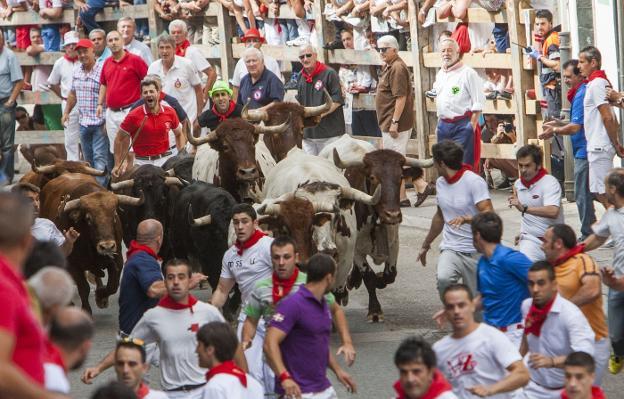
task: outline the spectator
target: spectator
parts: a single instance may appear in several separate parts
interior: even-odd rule
[[[437,341],[433,346],[437,359],[437,366],[453,387],[453,393],[461,398],[476,396],[480,397],[495,396],[499,398],[511,398],[513,391],[525,385],[529,379],[527,370],[518,351],[504,333],[491,326],[475,321],[474,317],[475,307],[472,294],[469,287],[463,284],[453,284],[446,287],[442,295],[447,319],[451,321],[452,333]]]
[[[44,18],[44,20],[58,20],[63,18],[63,0],[39,0],[37,1],[33,1],[33,10],[38,12],[40,17]],[[60,51],[61,43],[60,24],[51,24],[42,24],[40,30],[43,41],[45,51],[48,52]]]
[[[467,15],[467,11],[473,1],[474,0],[460,0],[456,1],[444,0],[443,4],[439,8],[437,14],[439,18],[446,18],[452,15],[455,19],[466,19]],[[491,12],[499,12],[505,2],[501,0],[475,0],[480,6]]]
[[[563,213],[561,209],[561,187],[542,165],[543,154],[541,148],[535,145],[525,145],[517,151],[516,156],[521,177],[514,183],[512,194],[508,199],[509,207],[515,207],[521,214],[520,234],[515,238],[518,249],[534,262],[546,259],[541,247],[546,230],[553,225],[563,223]]]
[[[157,45],[160,58],[149,65],[148,74],[153,74],[157,75],[161,78],[163,91],[177,99],[186,111],[190,122],[194,122],[198,114],[203,108],[204,103],[201,82],[198,77],[194,67],[190,60],[175,55],[176,44],[174,38],[166,34],[162,34],[157,41]]]
[[[122,383],[136,394],[138,398],[151,399],[167,399],[168,397],[164,392],[151,389],[145,381],[149,367],[147,360],[146,350],[142,340],[130,338],[122,338],[117,344],[114,353],[114,369],[119,383]]]
[[[344,101],[338,75],[332,68],[317,60],[317,49],[313,46],[308,44],[299,48],[299,58],[303,66],[298,82],[296,99],[302,106],[319,106],[327,102],[326,93],[330,95],[333,103],[330,109],[321,115],[320,123],[314,127],[304,128],[303,149],[307,154],[318,155],[325,146],[336,140],[345,133],[344,113],[342,109]]]
[[[93,42],[95,54],[97,58],[97,63],[102,63],[112,55],[110,48],[107,47],[106,32],[102,29],[93,29],[89,34],[89,39]]]
[[[68,123],[69,117],[75,105],[78,107],[79,115],[81,146],[85,160],[96,169],[104,171],[110,171],[112,166],[109,160],[109,142],[103,130],[105,119],[97,115],[97,110],[101,73],[103,64],[96,62],[93,43],[87,39],[81,39],[75,46],[81,64],[74,69],[72,86],[65,109],[62,121],[64,125]],[[97,181],[105,186],[108,179],[107,175],[95,177]]]
[[[494,188],[498,189],[505,189],[511,187],[511,183],[510,180],[515,180],[519,177],[518,164],[516,160],[489,158],[484,161],[484,169],[486,169],[486,175],[490,169],[499,169],[502,174],[503,181]],[[497,122],[496,126],[495,135],[489,140],[494,144],[512,144],[516,143],[516,133],[512,118],[500,116],[500,118],[496,118]]]
[[[570,226],[563,224],[557,224],[547,229],[542,246],[547,260],[554,268],[559,292],[561,296],[578,306],[587,319],[595,335],[595,348],[594,356],[597,366],[595,383],[600,386],[609,357],[609,351],[608,330],[603,309],[602,290],[599,268],[591,257],[584,253],[584,244],[577,244],[576,235]]]
[[[151,65],[154,60],[150,48],[145,44],[136,40],[135,36],[136,26],[135,21],[130,17],[122,17],[117,24],[117,31],[121,33],[124,44],[124,49],[131,53],[141,57],[148,66]]]
[[[78,42],[79,38],[76,31],[69,31],[64,36],[63,44],[64,56],[56,60],[47,81],[51,89],[56,95],[62,99],[61,108],[63,113],[67,105],[67,99],[70,94],[73,76],[73,69],[78,64],[78,60],[75,46]],[[79,148],[80,135],[79,114],[78,109],[76,106],[69,115],[69,118],[64,127],[65,146],[68,161],[77,161],[80,159]]]
[[[493,211],[492,205],[485,181],[479,176],[471,171],[467,165],[462,165],[463,151],[459,145],[449,140],[433,144],[432,151],[434,162],[439,175],[436,185],[438,204],[436,213],[433,217],[429,231],[422,245],[417,259],[426,267],[426,257],[433,241],[442,231],[443,237],[440,245],[441,253],[438,260],[437,279],[438,291],[442,300],[445,288],[462,280],[475,293],[477,286],[477,268],[478,256],[475,249],[470,224],[477,213]]]
[[[224,322],[211,322],[202,326],[197,333],[197,352],[200,366],[209,369],[206,375],[207,383],[203,390],[203,398],[216,399],[264,399],[264,391],[262,385],[249,374],[235,364],[233,360],[238,346],[238,340],[231,326]]]
[[[138,399],[138,397],[132,389],[120,382],[115,381],[111,381],[105,385],[99,386],[91,396],[90,399]]]
[[[330,290],[335,281],[336,263],[329,255],[319,253],[312,256],[307,262],[307,282],[295,293],[279,303],[271,320],[264,344],[264,351],[276,376],[276,392],[281,395],[300,397],[300,396],[337,397],[335,391],[326,375],[327,367],[331,368],[339,382],[343,384],[349,392],[356,393],[356,385],[350,375],[343,370],[329,349],[329,340],[332,324],[328,304],[324,297]]]
[[[573,352],[566,357],[564,364],[565,386],[561,396],[562,399],[606,399],[605,394],[599,386],[592,386],[595,379],[595,362],[591,355],[584,352]]]
[[[88,35],[93,30],[103,28],[96,22],[95,18],[98,13],[101,12],[106,4],[105,0],[75,0],[74,3],[76,7],[79,11],[79,17],[80,23],[84,28]]]
[[[520,352],[523,357],[528,355],[528,363],[530,374],[530,380],[524,391],[524,398],[559,398],[564,385],[564,374],[562,369],[566,356],[575,351],[583,351],[593,356],[594,350],[594,334],[589,324],[579,308],[564,298],[557,292],[558,288],[553,268],[548,262],[540,261],[532,265],[528,273],[529,289],[532,297],[525,300],[522,305],[522,311],[525,318],[525,330]]]
[[[619,142],[618,135],[619,128],[617,120],[606,97],[606,90],[611,85],[605,73],[601,68],[602,58],[600,51],[591,45],[582,49],[579,55],[579,67],[581,74],[588,80],[584,101],[584,127],[587,141],[589,172],[589,190],[602,205],[607,209],[609,205],[605,191],[605,178],[613,166],[613,159],[615,154],[622,158],[624,154],[624,149]]]
[[[52,321],[59,311],[70,304],[76,291],[74,282],[68,272],[59,267],[50,265],[42,267],[38,271],[28,278],[27,285],[34,297],[34,302],[38,307],[41,324],[44,329],[49,330]]]
[[[23,272],[24,278],[28,279],[44,267],[49,266],[54,266],[65,270],[67,267],[67,261],[66,257],[59,247],[53,241],[41,241],[35,240],[33,247],[28,257],[24,263]],[[72,285],[74,284],[72,279]]]
[[[15,55],[9,48],[5,46],[4,32],[0,29],[0,118],[3,122],[0,128],[0,173],[4,174],[8,180],[9,185],[13,181],[14,173],[14,161],[13,148],[15,136],[15,114],[16,100],[23,86],[23,78],[19,63]]]
[[[283,101],[284,97],[284,86],[282,81],[272,72],[265,66],[262,52],[254,47],[249,47],[243,53],[243,57],[248,74],[244,75],[240,82],[240,89],[238,93],[237,103],[246,105],[251,109],[255,109],[262,108],[274,102]]]
[[[457,396],[452,392],[452,388],[441,372],[437,368],[437,362],[436,355],[429,343],[419,338],[411,337],[402,341],[394,356],[394,362],[399,372],[399,378],[393,386],[397,394],[397,399],[421,399],[425,398],[436,399],[457,399]]]
[[[18,126],[15,131],[25,131],[42,130],[46,130],[46,127],[44,123],[38,123],[35,118],[30,116],[27,110],[23,106],[19,106],[15,108],[16,121],[18,122]]]
[[[121,124],[130,111],[132,104],[141,97],[141,82],[147,73],[147,65],[140,57],[124,50],[121,34],[116,31],[110,31],[106,37],[108,46],[112,54],[103,64],[101,73],[97,112],[98,116],[103,116],[105,109],[106,129],[109,142],[110,152],[114,153],[115,138]]]
[[[232,98],[233,92],[225,81],[220,80],[215,82],[212,89],[209,93],[209,95],[212,101],[212,106],[204,111],[199,117],[197,127],[207,128],[214,131],[222,121],[231,118],[241,117],[243,106],[241,103],[235,103]],[[195,132],[199,131],[196,127]]]
[[[507,70],[492,68],[486,68],[485,71],[487,78],[487,80],[484,85],[483,90],[487,100],[495,100],[499,99],[504,100],[511,100],[513,91],[513,82]]]

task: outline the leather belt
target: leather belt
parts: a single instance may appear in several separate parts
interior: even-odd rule
[[[452,118],[441,118],[442,121],[446,123],[454,123],[471,117],[472,115],[472,111],[466,111],[466,113],[462,115]]]
[[[170,150],[167,151],[161,154],[149,156],[141,156],[135,155],[135,159],[142,160],[147,160],[151,161],[160,159],[168,156],[172,154],[172,151]]]
[[[186,385],[172,389],[166,390],[164,391],[171,392],[178,392],[180,391],[185,392],[189,392],[202,387],[207,383],[200,383],[202,384],[192,385]]]
[[[564,386],[558,387],[548,387],[539,383],[532,379],[529,381],[531,381],[537,385],[545,389],[555,391],[560,390],[564,388]]]
[[[108,109],[112,111],[113,112],[119,112],[124,111],[130,108],[131,108],[132,104],[118,108],[113,108],[109,107]]]

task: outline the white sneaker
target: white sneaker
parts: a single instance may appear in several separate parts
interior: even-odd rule
[[[295,39],[291,40],[290,40],[286,42],[286,45],[291,46],[297,47],[302,46],[308,43],[309,43],[309,38],[303,37],[304,36],[300,36]]]
[[[432,7],[428,10],[428,11],[427,15],[423,24],[423,28],[426,28],[435,24],[436,22],[436,8]]]

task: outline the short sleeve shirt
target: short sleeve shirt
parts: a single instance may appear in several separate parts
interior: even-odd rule
[[[68,61],[65,57],[61,57],[55,62],[51,72],[48,78],[48,84],[55,85],[60,84],[60,88],[62,97],[66,100],[70,92],[73,75],[73,68],[77,62]]]
[[[106,106],[110,108],[123,108],[130,105],[139,99],[141,90],[140,85],[142,80],[147,73],[147,64],[140,57],[126,51],[124,56],[118,61],[111,57],[104,61],[103,67],[100,79],[100,83],[107,86],[106,95]]]
[[[246,374],[247,382],[247,386],[246,387],[241,384],[237,377],[224,373],[219,373],[211,378],[204,387],[201,399],[264,399],[264,390],[261,384],[250,375]]]
[[[526,189],[519,178],[514,184],[519,202],[529,207],[557,206],[559,210],[558,216],[554,219],[533,215],[526,213],[522,218],[520,232],[538,238],[543,238],[546,230],[553,225],[563,223],[563,213],[561,209],[561,188],[559,182],[551,175],[546,175]]]
[[[155,74],[161,77],[163,86],[162,91],[176,98],[187,112],[190,121],[194,121],[197,115],[197,103],[195,87],[201,84],[195,68],[191,61],[182,57],[176,56],[173,65],[165,74],[161,59],[157,60],[150,65],[148,69],[148,74]]]
[[[212,111],[212,108],[208,108],[199,116],[198,121],[200,127],[204,127],[213,130],[217,128],[220,123],[218,116]],[[236,103],[235,107],[232,113],[228,118],[234,118],[241,117],[241,113],[244,106],[240,103]]]
[[[584,127],[587,140],[587,152],[600,152],[612,148],[612,144],[609,138],[608,134],[598,107],[604,104],[608,104],[606,97],[606,89],[609,85],[608,81],[602,78],[596,78],[587,84],[584,100]]]
[[[198,74],[198,77],[201,81],[203,78],[204,70],[211,68],[211,64],[206,59],[198,48],[191,46],[186,49],[184,57],[192,62]]]
[[[548,34],[543,43],[542,52],[544,56],[551,60],[556,60],[560,59],[560,48],[559,50],[560,43],[559,36],[557,32],[553,31]],[[541,84],[545,86],[554,85],[554,82],[561,74],[557,71],[547,67],[543,63],[542,65],[540,79]]]
[[[23,77],[20,65],[14,53],[5,45],[0,54],[0,100],[9,97],[13,89],[15,82],[23,79]]]
[[[248,109],[255,109],[260,108],[272,102],[283,101],[284,95],[284,86],[280,79],[266,67],[258,79],[254,84],[251,75],[247,74],[242,78],[238,95],[237,103],[242,104],[249,102]]]
[[[184,122],[188,117],[186,113],[178,101],[173,97],[164,93],[161,91],[160,99],[163,105],[168,105],[174,109],[177,115],[180,122]],[[144,105],[145,101],[141,98],[131,105],[131,110],[143,105]]]
[[[399,119],[398,132],[409,130],[414,126],[414,99],[412,87],[412,82],[409,71],[402,59],[397,58],[390,64],[385,66],[380,77],[377,89],[376,104],[377,116],[381,130],[385,132],[389,131],[394,112],[397,97],[406,97],[406,101],[404,109]]]
[[[129,44],[124,46],[127,51],[138,56],[142,58],[147,65],[149,65],[153,62],[153,58],[152,53],[149,47],[145,44],[135,39],[133,39]]]
[[[42,218],[36,218],[34,223],[31,229],[31,233],[33,237],[39,241],[50,241],[54,242],[58,246],[63,245],[65,241],[65,237],[52,221],[48,219]]]
[[[443,177],[439,177],[436,182],[437,197],[438,207],[441,209],[444,220],[443,235],[442,242],[440,246],[442,250],[449,249],[457,252],[472,253],[476,252],[473,243],[471,228],[469,224],[464,224],[458,228],[451,227],[448,223],[455,218],[468,215],[473,216],[477,214],[478,210],[476,206],[479,202],[490,199],[489,194],[485,180],[471,171],[467,171],[463,175],[457,182],[450,184]]]
[[[171,107],[161,104],[160,111],[157,115],[146,110],[145,104],[130,111],[120,126],[120,129],[126,132],[133,137],[136,137],[132,147],[137,156],[152,156],[161,154],[165,152],[169,149],[169,131],[178,128],[180,125],[176,112]],[[137,137],[136,134],[145,118],[144,126]]]
[[[613,263],[613,266],[618,277],[624,276],[624,208],[615,209],[610,207],[605,213],[601,219],[596,223],[592,227],[595,234],[601,237],[612,237],[615,244]]]
[[[230,83],[235,87],[239,87],[241,82],[242,78],[248,74],[248,72],[243,57],[237,61],[233,75],[232,79],[230,79]],[[283,82],[283,79],[278,62],[274,58],[264,54],[264,64],[267,69],[272,72]]]
[[[571,136],[574,157],[578,159],[587,159],[587,141],[585,136],[584,123],[584,99],[586,91],[586,83],[581,83],[576,92],[571,105],[571,123],[581,126],[581,128],[578,132]]]

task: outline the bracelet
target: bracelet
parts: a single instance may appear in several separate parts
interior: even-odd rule
[[[528,209],[528,206],[527,205],[523,205],[523,210],[521,212],[522,217],[524,217],[524,216]]]
[[[283,383],[285,380],[292,379],[292,377],[286,369],[285,371],[280,374],[278,378],[279,378],[280,383]]]
[[[553,358],[551,358],[552,368],[555,368],[556,367],[555,363],[555,359]]]

